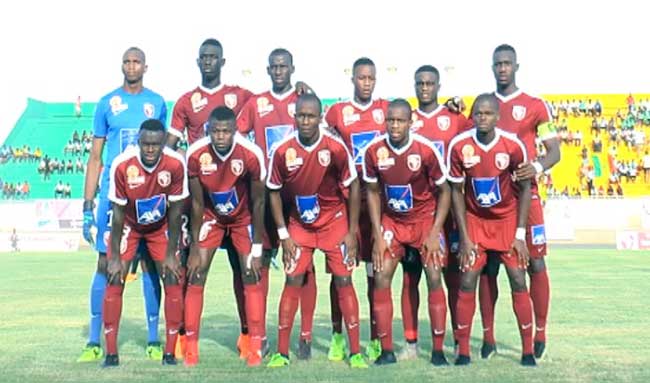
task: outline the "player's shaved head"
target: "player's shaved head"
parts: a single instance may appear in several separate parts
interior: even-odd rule
[[[275,48],[277,49],[273,49],[269,55],[269,61],[270,63],[272,57],[275,56],[287,56],[289,59],[289,64],[293,64],[293,58],[292,54],[286,49],[284,48]]]
[[[358,58],[353,64],[353,72],[357,67],[366,65],[369,66],[375,66],[375,64],[370,58],[364,57],[360,57],[362,58]]]
[[[422,65],[415,71],[415,75],[419,74],[417,73],[422,73],[424,72],[429,73],[433,73],[438,79],[439,77],[439,73],[438,69],[431,65]]]
[[[405,99],[399,98],[390,102],[388,106],[389,109],[395,109],[402,108],[408,111],[409,115],[409,117],[412,112],[412,109],[410,104]]]
[[[516,63],[516,57],[517,57],[515,48],[508,44],[501,44],[494,49],[493,54],[494,55],[501,52],[508,52],[513,54]]]
[[[212,110],[209,117],[210,120],[221,121],[235,121],[236,117],[233,110],[225,106],[219,106]]]
[[[133,53],[137,55],[141,58],[142,63],[145,63],[146,61],[146,56],[143,50],[137,47],[130,47],[124,52],[123,57],[126,57],[128,54]]]
[[[472,109],[474,110],[474,109],[478,104],[483,103],[488,103],[491,109],[495,111],[497,114],[499,111],[499,103],[497,97],[492,93],[484,93],[482,94],[478,95],[474,102]]]
[[[159,120],[157,119],[148,119],[143,122],[140,127],[140,131],[147,131],[156,132],[160,131],[161,132],[165,132],[165,127],[163,123]]]
[[[322,106],[321,101],[315,94],[311,93],[302,93],[298,98],[296,104],[296,109],[298,110],[303,103],[311,102],[317,104],[318,106],[318,110],[320,111],[322,110]]]
[[[216,47],[222,52],[223,52],[223,48],[222,45],[217,39],[213,38],[208,38],[202,42],[201,47],[205,46],[207,45]]]

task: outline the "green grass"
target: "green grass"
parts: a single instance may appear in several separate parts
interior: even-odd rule
[[[420,327],[420,360],[400,363],[394,366],[353,372],[345,363],[328,363],[326,356],[329,333],[328,277],[323,273],[322,258],[318,260],[319,294],[314,333],[314,353],[312,361],[301,363],[292,358],[292,367],[283,370],[248,369],[237,357],[234,345],[239,331],[227,261],[222,257],[217,257],[211,271],[205,298],[201,345],[201,364],[196,368],[166,367],[144,359],[146,334],[140,281],[127,284],[119,341],[121,364],[117,369],[102,370],[99,363],[79,364],[74,362],[86,340],[88,317],[88,289],[96,258],[89,252],[50,255],[41,253],[3,254],[0,284],[0,382],[78,382],[121,381],[156,382],[235,381],[246,382],[374,382],[472,381],[483,382],[562,381],[595,382],[650,382],[650,336],[647,331],[650,324],[648,292],[650,271],[650,254],[594,250],[556,249],[548,259],[552,286],[552,306],[549,320],[547,357],[535,370],[519,367],[520,342],[512,311],[505,273],[500,274],[501,296],[497,309],[497,335],[499,354],[485,363],[476,356],[480,345],[480,321],[477,313],[472,342],[473,364],[466,368],[434,368],[427,362],[431,347],[424,284],[421,288]],[[268,328],[271,343],[275,346],[278,302],[283,277],[273,270],[269,303]],[[361,303],[363,347],[368,338],[365,280],[362,270],[356,270],[355,280]],[[397,347],[401,346],[398,276],[393,291],[396,318],[394,334]],[[452,359],[451,335],[448,331],[446,348],[447,358]],[[294,325],[294,346],[298,331]]]

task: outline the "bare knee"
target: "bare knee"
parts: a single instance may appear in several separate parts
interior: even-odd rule
[[[299,287],[301,287],[304,283],[305,278],[305,274],[298,274],[300,275],[290,276],[286,276],[285,284],[288,286]]]

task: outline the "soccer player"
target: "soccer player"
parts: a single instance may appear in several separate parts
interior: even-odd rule
[[[375,364],[382,365],[396,362],[392,339],[393,308],[391,290],[392,277],[400,261],[405,256],[405,245],[416,249],[426,272],[429,291],[428,297],[432,336],[434,342],[431,362],[435,365],[446,365],[447,361],[442,351],[446,321],[446,302],[441,280],[441,270],[446,264],[443,236],[443,226],[450,207],[450,188],[446,181],[446,172],[440,153],[427,139],[409,131],[412,124],[412,109],[405,99],[396,99],[390,103],[387,110],[385,134],[372,141],[365,150],[363,160],[363,178],[367,185],[368,208],[373,230],[373,265],[375,273],[374,306],[382,352]]]
[[[353,99],[349,101],[336,103],[328,111],[325,117],[327,125],[342,138],[352,155],[358,172],[362,171],[362,151],[371,141],[385,130],[384,123],[388,101],[381,99],[372,100],[372,96],[376,82],[376,68],[374,63],[370,58],[363,57],[356,60],[353,65],[351,81],[354,87]],[[365,184],[360,181],[361,195],[362,200],[359,225],[360,229],[360,259],[366,262],[367,284],[367,297],[370,309],[371,339],[366,348],[366,354],[371,361],[379,357],[381,350],[381,346],[377,333],[373,307],[373,287],[374,283],[372,263],[371,226],[365,203]],[[328,358],[333,361],[341,360],[345,357],[346,349],[345,339],[342,335],[342,316],[338,301],[334,280],[330,284],[330,297],[333,332],[328,354]]]
[[[101,98],[97,105],[94,120],[94,135],[85,180],[83,210],[83,236],[99,253],[96,272],[93,277],[90,294],[90,314],[89,337],[87,344],[78,360],[80,362],[99,360],[103,355],[99,344],[102,321],[102,304],[106,287],[106,254],[112,214],[112,210],[108,198],[110,171],[113,159],[129,146],[137,143],[138,128],[145,119],[155,118],[165,123],[167,111],[164,99],[158,94],[144,87],[143,77],[147,69],[145,54],[141,49],[133,47],[126,50],[122,57],[123,85]],[[142,274],[148,332],[148,343],[146,354],[150,359],[161,360],[163,355],[158,336],[158,325],[160,298],[160,290],[159,277],[151,264]],[[93,212],[94,203],[101,172],[101,180],[96,222]],[[102,171],[102,158],[105,145],[107,150]],[[93,239],[93,233],[95,226],[97,234]]]
[[[180,264],[177,255],[180,234],[182,201],[189,195],[185,163],[181,155],[165,147],[165,124],[158,119],[150,119],[143,122],[139,130],[138,146],[129,148],[115,158],[111,167],[108,197],[112,204],[112,225],[110,231],[107,258],[108,285],[104,299],[104,321],[106,344],[106,355],[104,367],[119,365],[117,341],[123,299],[124,279],[141,241],[145,244],[163,280],[165,292],[166,341],[162,364],[176,365],[176,360],[173,353],[179,328],[182,322],[183,302]]]
[[[532,308],[526,284],[525,271],[529,259],[525,241],[525,229],[530,203],[530,179],[518,179],[516,185],[512,178],[519,165],[528,161],[524,144],[515,135],[496,128],[499,117],[498,99],[492,94],[480,94],[473,105],[472,114],[475,128],[460,134],[451,141],[447,155],[449,178],[452,183],[452,201],[460,236],[459,264],[462,272],[458,297],[455,336],[459,343],[456,365],[470,364],[470,335],[476,303],[475,291],[479,276],[489,257],[498,257],[505,264],[511,287],[513,307],[516,316],[522,342],[522,365],[534,366],[532,327]]]
[[[238,254],[240,277],[244,284],[246,318],[250,334],[250,351],[247,356],[248,366],[261,365],[261,346],[263,334],[263,314],[264,298],[262,285],[260,281],[262,248],[262,236],[264,228],[264,184],[266,173],[263,155],[261,149],[237,133],[235,113],[227,107],[221,105],[211,112],[206,127],[208,136],[195,142],[188,150],[188,169],[192,199],[192,245],[188,263],[188,284],[185,302],[186,307],[185,314],[186,344],[185,365],[192,366],[198,364],[198,342],[204,290],[208,272],[215,252],[227,236]]]
[[[314,94],[303,94],[297,99],[295,120],[297,132],[280,142],[272,154],[270,170],[267,182],[272,212],[282,245],[286,279],[279,306],[278,351],[268,363],[269,367],[289,366],[289,342],[292,326],[304,283],[305,274],[313,268],[313,252],[318,249],[325,253],[327,265],[333,276],[339,302],[346,324],[350,345],[350,367],[355,368],[369,367],[360,353],[359,336],[359,313],[358,302],[351,277],[356,261],[359,209],[359,188],[356,170],[345,144],[319,128],[322,114],[320,101]],[[283,193],[291,206],[288,228],[283,213]],[[346,209],[344,193],[348,194]]]
[[[512,46],[504,44],[496,47],[493,53],[492,68],[497,88],[495,94],[499,102],[500,116],[499,127],[508,132],[515,134],[524,144],[527,151],[528,161],[522,164],[515,174],[518,179],[529,179],[531,183],[531,205],[526,228],[526,242],[530,256],[528,271],[530,278],[530,292],[535,315],[535,355],[539,360],[544,354],[546,342],[546,324],[549,306],[550,294],[549,280],[544,258],[546,254],[546,238],[542,207],[537,185],[536,177],[556,164],[560,159],[559,141],[552,121],[552,117],[544,101],[523,92],[517,87],[515,77],[519,67],[515,50]],[[496,351],[496,344],[494,334],[494,309],[498,294],[497,275],[499,266],[496,258],[492,258],[480,280],[479,296],[484,332],[482,356],[486,358]],[[538,159],[535,140],[538,136],[546,149],[546,155]]]
[[[439,71],[432,65],[423,65],[416,70],[414,76],[415,93],[418,101],[418,108],[413,112],[411,131],[416,132],[430,141],[444,160],[446,151],[452,138],[462,131],[471,127],[471,120],[466,119],[463,115],[450,111],[446,106],[438,104],[438,92],[440,88],[440,78]],[[422,267],[417,249],[407,247],[406,253],[401,262],[404,270],[401,300],[401,307],[406,345],[398,355],[398,359],[406,360],[417,358],[419,291],[418,287],[422,271]],[[455,309],[459,279],[457,259],[455,255],[458,247],[458,235],[453,218],[449,213],[444,226],[444,235],[446,239],[447,265],[444,269],[444,277],[448,292],[448,305],[450,313],[452,328],[455,328]]]
[[[264,152],[265,164],[268,164],[274,146],[293,133],[297,97],[304,89],[294,87],[290,80],[295,69],[292,55],[287,49],[277,48],[269,53],[267,71],[273,85],[270,90],[250,98],[239,114],[237,122],[239,131],[243,134],[254,135],[255,142]],[[305,284],[301,292],[301,328],[298,353],[298,358],[304,360],[311,358],[311,346],[313,322],[316,300],[316,282],[314,273],[310,271],[305,276]],[[278,248],[277,230],[270,209],[270,205],[266,204],[265,220],[264,251],[262,275],[262,281],[264,288],[264,322],[266,315],[266,298],[268,294],[268,277],[270,260],[277,254]]]

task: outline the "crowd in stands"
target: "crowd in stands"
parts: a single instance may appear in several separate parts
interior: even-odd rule
[[[23,182],[8,182],[0,178],[0,189],[2,192],[2,199],[26,199],[30,197],[31,186],[27,180]]]
[[[12,147],[7,145],[3,145],[0,149],[0,164],[5,164],[12,160],[15,162],[35,162],[41,159],[43,155],[42,150],[37,146],[32,152],[31,147],[25,144],[21,147]]]
[[[54,197],[55,199],[64,198],[71,198],[71,194],[72,192],[70,183],[62,184],[64,183],[60,180],[59,180],[54,189]]]

